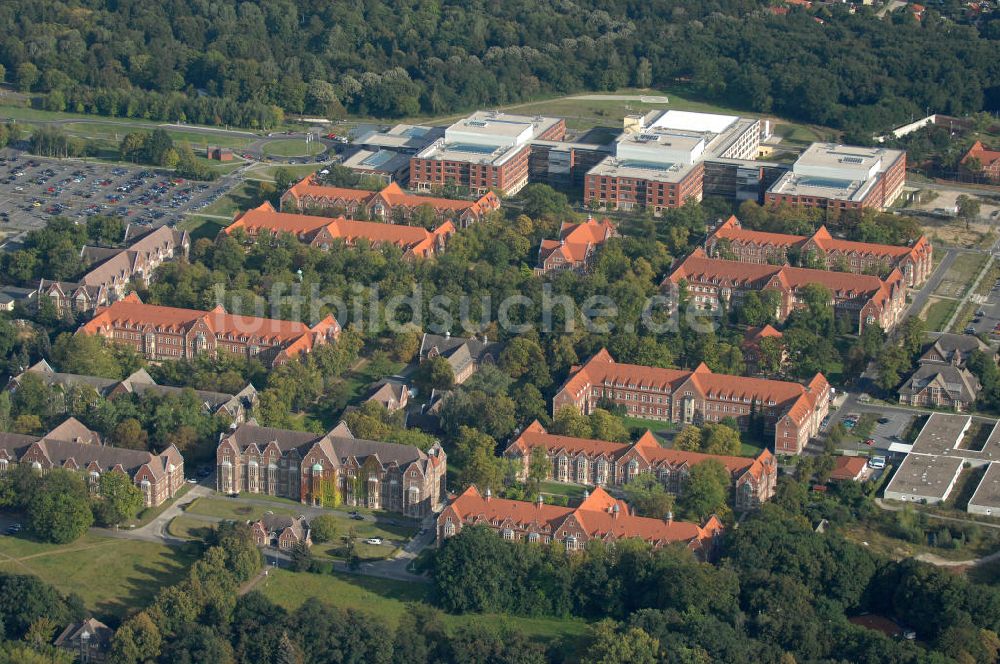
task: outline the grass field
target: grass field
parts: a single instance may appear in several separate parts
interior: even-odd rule
[[[927,329],[933,331],[938,331],[942,329],[954,311],[959,301],[953,300],[942,300],[937,298],[931,297],[928,301],[927,305],[919,316],[925,320]]]
[[[203,540],[210,534],[213,529],[213,524],[208,522],[196,519],[192,517],[182,515],[172,519],[168,525],[167,532],[172,536],[186,539]]]
[[[325,149],[323,144],[317,141],[306,143],[305,139],[291,138],[268,141],[264,146],[263,150],[266,155],[284,157],[310,156],[318,154]]]
[[[182,550],[148,542],[100,537],[88,534],[70,545],[57,545],[34,542],[20,537],[0,537],[0,571],[33,574],[65,593],[75,592],[81,596],[87,608],[101,618],[109,616],[120,618],[130,609],[146,606],[163,586],[170,585],[182,578],[195,556]]]
[[[992,226],[986,223],[971,223],[967,229],[965,222],[955,219],[945,220],[922,220],[921,230],[936,245],[947,245],[959,247],[980,248],[989,248],[996,241],[996,232]]]
[[[287,508],[246,503],[227,498],[217,498],[203,497],[195,500],[185,509],[185,513],[242,521],[261,518],[268,510],[276,514],[295,515],[295,511]]]
[[[311,164],[283,165],[255,165],[245,172],[244,177],[249,180],[259,180],[269,182],[274,182],[275,178],[274,174],[280,168],[285,170],[291,174],[295,178],[300,179],[312,174],[323,168],[323,164],[317,163]]]
[[[268,198],[269,192],[265,191],[261,182],[257,181],[245,181],[199,212],[205,215],[226,217],[231,219],[235,214],[258,206]]]
[[[425,602],[429,600],[430,585],[350,575],[321,575],[306,573],[295,573],[280,569],[274,571],[258,589],[276,603],[292,611],[312,597],[334,606],[365,611],[381,617],[394,627],[410,602]],[[445,614],[444,621],[452,629],[477,620],[493,623],[500,621],[533,639],[546,640],[568,636],[581,636],[586,628],[586,622],[577,619],[501,616],[494,614],[478,614],[459,616]]]
[[[577,500],[582,498],[583,492],[587,489],[584,486],[553,481],[543,481],[540,486],[540,493],[547,495],[564,496],[572,500]]]
[[[988,258],[986,254],[973,253],[961,255],[951,266],[946,273],[943,280],[935,291],[936,295],[947,297],[961,297],[967,292],[975,278],[979,274]]]
[[[129,524],[137,527],[141,527],[149,523],[169,507],[179,498],[186,494],[190,490],[191,486],[185,482],[175,494],[173,499],[167,501],[156,507],[152,507],[144,509],[137,515],[137,519]]]
[[[192,215],[186,217],[182,222],[178,224],[178,228],[189,231],[192,242],[202,238],[215,239],[220,231],[229,224],[220,219],[212,218],[196,215]]]

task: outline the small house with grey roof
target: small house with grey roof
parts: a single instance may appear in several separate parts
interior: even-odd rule
[[[497,363],[504,346],[497,342],[491,342],[484,336],[482,340],[475,337],[467,338],[430,334],[425,333],[422,338],[419,356],[421,362],[437,356],[444,357],[452,368],[456,385],[463,383],[484,365]]]

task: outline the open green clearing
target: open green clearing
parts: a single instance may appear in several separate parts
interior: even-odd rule
[[[264,154],[273,156],[288,157],[309,156],[318,154],[325,149],[324,145],[318,141],[307,143],[305,139],[293,138],[268,141],[264,144],[263,149]]]
[[[337,607],[366,611],[384,619],[394,627],[410,602],[427,602],[430,591],[430,585],[368,577],[336,574],[322,575],[307,573],[297,573],[279,569],[271,572],[265,582],[258,587],[270,600],[292,611],[311,597]],[[504,616],[495,614],[445,615],[443,619],[451,629],[479,620],[493,624],[499,621],[532,638],[542,640],[583,635],[587,624],[581,619],[565,618]]]
[[[275,182],[275,172],[279,169],[283,169],[297,179],[301,179],[316,172],[324,167],[324,164],[318,163],[311,164],[269,165],[256,165],[252,167],[244,173],[244,178],[248,180],[259,180],[269,182]]]
[[[297,513],[290,509],[268,505],[252,504],[228,498],[198,498],[187,507],[184,513],[241,521],[260,519],[267,511],[282,515],[296,515]]]
[[[959,256],[949,268],[939,286],[935,291],[936,295],[948,297],[960,297],[966,293],[976,277],[983,268],[988,257],[985,253],[970,253]]]
[[[231,219],[237,213],[256,207],[265,201],[269,194],[259,181],[244,181],[210,205],[200,210],[201,214],[211,217],[219,216]],[[273,184],[270,189],[273,191]]]
[[[75,592],[82,598],[88,610],[100,617],[122,617],[132,608],[149,604],[161,587],[173,584],[181,579],[196,556],[183,550],[149,542],[103,537],[88,534],[70,545],[58,545],[35,542],[22,537],[0,536],[0,571],[33,574],[65,593]]]
[[[172,519],[168,525],[167,532],[172,536],[186,539],[203,540],[210,534],[214,527],[214,524],[188,516],[182,515]]]
[[[229,224],[220,219],[212,218],[196,215],[192,215],[187,217],[177,225],[179,229],[186,230],[190,233],[192,242],[202,238],[215,239],[220,231]]]
[[[932,297],[928,299],[928,303],[924,310],[920,313],[920,317],[925,320],[927,329],[933,331],[941,331],[958,305],[958,300],[943,300]]]
[[[149,523],[172,505],[178,499],[187,493],[190,489],[192,485],[185,483],[177,491],[172,499],[166,501],[159,506],[146,508],[139,513],[134,521],[126,524],[137,527],[141,527]]]

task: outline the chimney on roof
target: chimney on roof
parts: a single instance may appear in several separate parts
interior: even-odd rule
[[[587,491],[586,488],[583,493],[583,498],[585,501],[588,497],[589,498],[590,493],[588,489]]]
[[[492,492],[490,488],[487,488],[486,492],[485,493],[485,498],[488,503],[490,501],[492,496]]]
[[[483,337],[483,343],[484,345],[488,344],[488,335],[484,334]]]
[[[665,516],[665,522],[668,524],[672,523],[673,519],[673,512],[669,509]]]
[[[445,338],[448,339],[450,338],[450,330],[445,332]]]
[[[611,512],[612,510],[612,514],[613,518],[617,519],[619,517],[620,511],[620,507],[618,503],[616,502],[613,506]]]
[[[544,504],[544,499],[541,493],[539,493],[536,500],[536,504],[540,507]]]

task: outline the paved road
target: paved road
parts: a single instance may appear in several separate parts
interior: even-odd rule
[[[914,295],[910,305],[904,313],[904,317],[919,315],[926,304],[928,298],[937,288],[943,280],[946,273],[960,253],[956,248],[949,248],[935,270],[922,287]]]
[[[352,573],[396,580],[425,583],[430,581],[426,576],[410,573],[406,567],[426,548],[432,545],[435,537],[435,518],[432,514],[421,522],[422,532],[407,542],[394,553],[392,558],[380,561],[362,563],[359,569],[351,569],[346,562],[334,562],[334,570],[343,573]],[[198,498],[211,496],[222,497],[211,486],[215,479],[209,478],[189,491],[148,524],[137,529],[90,529],[97,535],[140,540],[174,546],[188,545],[191,541],[169,535],[167,528],[172,519],[184,513],[184,508]],[[304,505],[300,505],[300,512],[309,518],[324,514],[335,514],[349,518],[348,512]],[[280,567],[288,567],[291,559],[285,554],[270,548],[264,551],[268,564]],[[232,501],[275,508],[276,502],[241,496]],[[189,514],[185,515],[210,524],[224,520],[216,517]],[[379,522],[377,518],[367,515],[362,515],[366,521]]]

